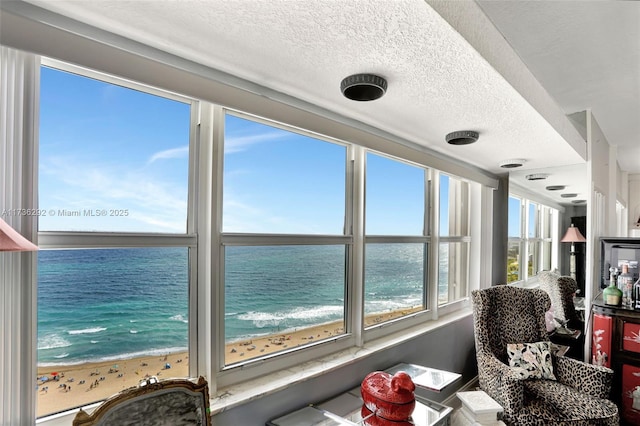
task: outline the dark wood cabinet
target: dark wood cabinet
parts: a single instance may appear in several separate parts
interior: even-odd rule
[[[605,305],[601,294],[593,301],[592,310],[592,321],[593,326],[591,347],[592,363],[608,366],[614,370],[614,378],[611,398],[618,406],[623,424],[636,425],[640,424],[640,311],[626,308]]]

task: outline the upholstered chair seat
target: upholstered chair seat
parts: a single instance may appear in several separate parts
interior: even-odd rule
[[[526,344],[548,347],[548,336],[545,323],[545,313],[549,310],[551,302],[547,293],[539,289],[526,289],[509,286],[498,286],[472,292],[476,351],[480,387],[503,407],[505,423],[518,426],[537,425],[619,425],[618,409],[608,398],[614,371],[604,367],[587,364],[574,359],[548,353],[547,362],[553,366],[553,378],[539,378],[523,377],[522,371],[510,365],[507,344]]]

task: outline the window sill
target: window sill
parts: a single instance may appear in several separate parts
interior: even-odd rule
[[[210,407],[212,416],[230,409],[280,391],[294,384],[303,382],[337,369],[357,362],[376,352],[387,349],[465,318],[472,314],[471,306],[441,317],[437,320],[418,325],[396,333],[367,342],[361,347],[353,347],[322,358],[303,363],[283,370],[265,375],[255,379],[218,389],[217,393],[211,397]]]

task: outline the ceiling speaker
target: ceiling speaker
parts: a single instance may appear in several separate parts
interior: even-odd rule
[[[447,134],[445,138],[446,142],[452,145],[465,145],[473,143],[477,141],[479,137],[479,133],[475,131],[466,130],[468,131],[458,131]]]

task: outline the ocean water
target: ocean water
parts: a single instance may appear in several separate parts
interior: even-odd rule
[[[187,248],[145,248],[138,249],[44,250],[38,251],[38,365],[64,364],[115,359],[124,359],[142,355],[167,353],[186,349],[188,342],[188,301]]]
[[[123,249],[44,250],[38,251],[38,365],[55,365],[130,358],[143,355],[171,353],[186,350],[188,345],[188,248],[130,248]],[[295,329],[344,319],[345,246],[274,246],[268,247],[227,247],[225,269],[225,340],[230,341]],[[395,244],[383,246],[371,246],[367,254],[367,283],[365,287],[365,313],[382,312],[420,305],[422,298],[422,246],[418,244]]]

